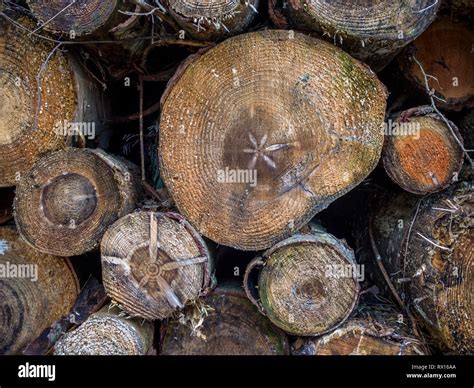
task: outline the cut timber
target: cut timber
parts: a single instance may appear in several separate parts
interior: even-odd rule
[[[55,345],[54,350],[54,355],[146,355],[152,347],[153,337],[153,324],[139,319],[130,319],[123,316],[118,308],[113,308],[106,306],[99,311],[91,315],[87,320],[74,330],[65,334]]]
[[[395,56],[401,49],[419,36],[434,21],[440,3],[429,0],[417,0],[408,2],[403,0],[394,0],[388,2],[384,0],[366,0],[362,1],[344,0],[270,0],[269,4],[271,17],[275,25],[281,28],[289,25],[299,30],[316,31],[327,37],[335,44],[339,44],[354,57],[368,63],[376,72],[384,68]]]
[[[180,214],[170,213],[137,212],[121,218],[108,229],[102,240],[101,246],[103,281],[108,295],[128,314],[152,320],[168,318],[176,310],[182,308],[189,302],[197,298],[210,287],[212,270],[210,255],[204,241],[188,222]]]
[[[472,27],[459,23],[455,23],[447,18],[440,18],[424,33],[413,43],[414,48],[399,56],[398,63],[406,77],[420,90],[426,92],[426,87],[424,77],[419,66],[410,56],[414,55],[423,68],[425,73],[430,76],[428,79],[429,87],[435,91],[437,96],[443,100],[436,99],[437,106],[441,108],[458,111],[464,107],[474,107],[474,53],[472,49],[474,45],[474,32]]]
[[[271,322],[260,314],[257,309],[246,297],[242,289],[229,285],[221,286],[204,299],[204,304],[198,311],[196,306],[191,306],[184,310],[178,320],[169,321],[163,325],[161,329],[160,354],[165,355],[283,355],[288,354],[288,345],[286,335],[271,324]],[[193,326],[193,321],[195,324],[201,315],[203,320],[201,327]]]
[[[67,57],[50,43],[34,37],[20,27],[14,25],[0,17],[0,186],[14,186],[21,177],[43,153],[65,147],[72,134],[71,130],[76,124],[79,128],[95,126],[95,133],[99,132],[106,115],[106,109],[101,92],[85,73],[71,55]],[[26,28],[33,28],[34,24],[29,20],[22,18],[17,21]]]
[[[463,163],[463,152],[454,136],[462,143],[462,139],[457,128],[454,123],[450,122],[451,130],[440,116],[434,113],[424,114],[422,106],[410,110],[410,116],[407,111],[403,112],[393,122],[393,127],[398,130],[386,135],[382,155],[382,159],[385,170],[392,180],[405,190],[415,194],[426,194],[436,192],[446,188],[449,184],[457,179]]]
[[[350,318],[342,325],[334,331],[318,338],[301,338],[296,340],[292,347],[292,355],[420,355],[429,354],[425,345],[419,340],[407,333],[403,319],[403,315],[399,314],[393,309],[388,309],[384,306],[371,306],[367,312],[365,307],[354,316]]]
[[[474,235],[472,214],[474,210],[474,193],[472,184],[461,182],[439,193],[421,199],[403,192],[382,200],[373,220],[374,239],[392,283],[396,288],[405,304],[410,306],[414,312],[426,326],[434,338],[434,342],[444,350],[449,350],[456,353],[472,353],[474,349],[474,298],[473,253]]]
[[[121,217],[133,211],[140,196],[139,172],[137,167],[124,159],[109,155],[101,150],[67,148],[69,149],[52,152],[38,160],[29,172],[25,174],[18,184],[14,203],[16,223],[19,231],[26,241],[39,250],[47,253],[65,256],[79,255],[97,248],[107,227]]]
[[[37,18],[40,28],[53,33],[80,36],[92,34],[105,34],[128,18],[118,11],[127,11],[132,10],[130,6],[125,6],[123,1],[117,0],[95,0],[81,1],[59,0],[26,0],[33,14]]]
[[[0,233],[0,354],[19,354],[24,347],[33,340],[47,327],[70,311],[79,292],[79,285],[76,275],[67,259],[44,254],[34,250],[23,241],[14,229],[6,227],[1,227]]]
[[[463,116],[459,122],[459,130],[461,134],[464,141],[464,145],[466,149],[470,150],[474,149],[474,109],[471,109]]]
[[[259,0],[165,0],[166,7],[178,24],[189,34],[195,39],[206,40],[213,40],[236,34],[245,30],[252,21],[257,12]]]
[[[332,202],[361,182],[377,164],[383,143],[383,124],[386,94],[385,88],[368,68],[331,44],[298,33],[274,30],[246,34],[230,38],[197,57],[186,62],[171,81],[162,99],[159,142],[160,172],[169,191],[179,210],[201,233],[220,244],[244,250],[264,249],[289,236]]]
[[[244,283],[248,296],[274,324],[291,334],[303,336],[318,336],[333,330],[345,321],[357,304],[359,293],[358,272],[353,251],[342,241],[327,233],[315,230],[312,234],[297,234],[277,244],[250,263],[246,272]]]

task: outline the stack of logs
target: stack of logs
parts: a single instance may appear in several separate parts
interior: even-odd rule
[[[4,2],[0,10],[0,354],[165,355],[345,355],[474,354],[473,247],[474,190],[472,169],[474,85],[473,35],[474,3],[456,0],[436,1],[231,0],[114,1],[29,0]]]

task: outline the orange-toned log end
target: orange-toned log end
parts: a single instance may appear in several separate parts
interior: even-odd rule
[[[396,124],[399,131],[387,134],[382,155],[383,164],[387,173],[395,183],[408,192],[421,195],[440,191],[457,179],[463,162],[463,152],[447,125],[438,116],[426,115],[427,116],[412,117],[405,122],[398,121]],[[450,123],[452,129],[458,139],[462,141],[458,131],[454,124]]]
[[[161,327],[161,335],[160,354],[167,355],[281,355],[288,354],[288,345],[286,335],[275,327],[263,316],[257,310],[245,296],[242,290],[231,285],[221,286],[205,299],[203,304],[199,306],[191,306],[184,311],[180,319],[169,322]],[[202,316],[203,320],[202,325],[193,328],[192,324],[197,322]]]
[[[318,336],[333,330],[346,320],[357,304],[359,293],[359,281],[363,275],[363,268],[356,265],[353,251],[342,241],[325,232],[317,232],[313,234],[303,235],[297,234],[277,244],[262,254],[263,265],[258,275],[257,289],[258,301],[254,296],[254,290],[246,285],[247,294],[273,323],[289,334],[305,336]],[[252,275],[246,275],[246,282],[252,279]],[[247,272],[254,270],[250,264]]]
[[[474,54],[472,50],[474,46],[474,31],[472,27],[462,24],[453,22],[448,18],[440,18],[429,27],[414,43],[415,48],[414,55],[423,67],[425,73],[433,77],[428,79],[430,89],[435,89],[436,95],[445,101],[436,99],[436,104],[441,108],[459,111],[464,107],[474,107]],[[398,59],[402,68],[409,79],[413,81],[420,90],[426,91],[425,81],[421,70],[416,62],[410,60],[402,54]]]
[[[0,354],[19,354],[21,350],[55,322],[70,311],[79,293],[79,282],[69,260],[60,257],[47,255],[34,250],[22,240],[17,232],[13,228],[1,227],[0,233]]]
[[[159,143],[160,173],[178,209],[203,235],[220,244],[243,250],[258,250],[267,248],[292,234],[333,201],[360,183],[373,169],[378,162],[383,144],[383,124],[386,94],[385,88],[370,69],[331,44],[293,31],[269,30],[239,35],[226,40],[197,57],[177,74],[169,84],[162,100]]]
[[[292,347],[292,355],[420,355],[427,354],[426,348],[419,340],[404,333],[399,333],[398,328],[386,322],[379,322],[375,323],[373,319],[367,318],[352,318],[334,331],[318,338],[300,338],[296,340]],[[395,323],[397,318],[395,315]]]
[[[203,240],[181,215],[174,213],[136,212],[121,218],[108,229],[101,242],[102,270],[104,286],[108,295],[128,314],[150,320],[164,319],[170,316],[177,310],[182,308],[189,302],[198,298],[209,285],[212,270],[209,252]]]

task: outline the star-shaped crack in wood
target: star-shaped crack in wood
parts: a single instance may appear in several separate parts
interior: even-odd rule
[[[248,165],[248,169],[250,170],[254,169],[260,156],[267,166],[272,169],[276,169],[276,164],[274,160],[267,154],[276,151],[284,149],[289,147],[289,144],[279,143],[270,145],[265,147],[268,137],[265,133],[258,144],[254,135],[249,131],[249,139],[251,144],[253,148],[244,148],[243,151],[244,153],[253,154],[252,158]]]
[[[150,219],[150,239],[148,253],[141,263],[140,277],[136,272],[135,275],[139,288],[145,287],[147,292],[152,298],[156,300],[161,297],[164,297],[173,309],[184,307],[184,303],[180,300],[175,291],[164,277],[165,272],[172,271],[182,267],[204,263],[208,260],[206,256],[200,256],[184,259],[171,259],[167,253],[160,247],[158,232],[158,221],[155,214],[151,214]],[[124,259],[113,257],[107,257],[109,262],[117,262]],[[186,276],[184,272],[181,275]]]

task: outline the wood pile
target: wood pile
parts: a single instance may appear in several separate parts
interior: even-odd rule
[[[59,0],[7,0],[0,2],[0,354],[119,355],[401,355],[474,354],[474,183],[473,178],[474,118],[474,8],[471,1],[293,0],[94,0],[86,2]]]

